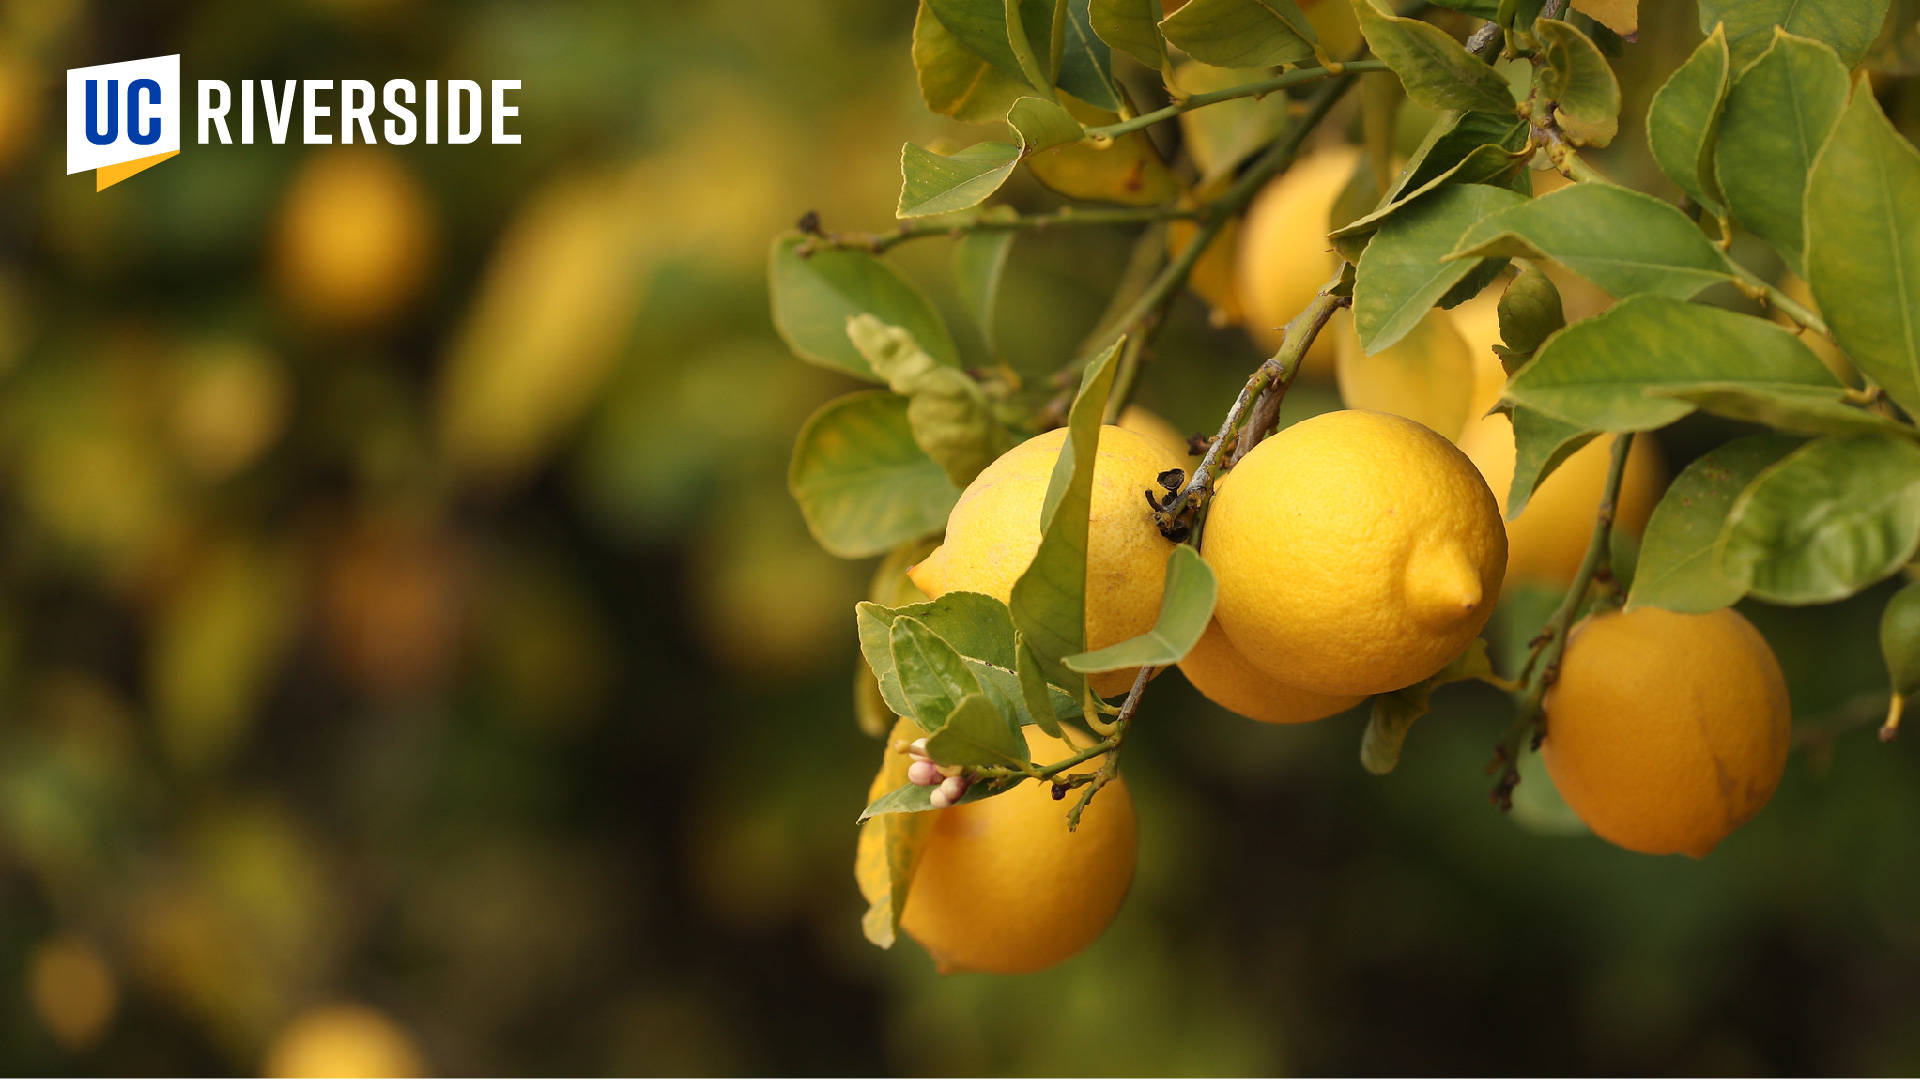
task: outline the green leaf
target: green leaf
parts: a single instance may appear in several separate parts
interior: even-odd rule
[[[1695,460],[1673,480],[1646,525],[1627,609],[1649,605],[1683,613],[1705,613],[1732,605],[1745,594],[1747,582],[1721,572],[1716,553],[1719,538],[1737,496],[1763,471],[1802,444],[1802,439],[1763,433],[1734,439]]]
[[[939,21],[925,0],[920,0],[913,31],[912,55],[921,96],[931,111],[970,123],[996,123],[1003,119],[1013,101],[1034,91],[1018,74],[1009,74],[968,48]]]
[[[1729,91],[1717,133],[1714,153],[1716,176],[1732,218],[1770,243],[1798,274],[1803,270],[1805,236],[1802,205],[1812,164],[1847,101],[1848,73],[1830,48],[1818,42],[1781,34],[1770,48],[1742,72]]]
[[[1576,145],[1607,146],[1617,133],[1621,98],[1619,83],[1601,50],[1573,24],[1555,19],[1539,19],[1533,28],[1543,44],[1547,65],[1541,75],[1541,88],[1555,107],[1555,118],[1570,141]]]
[[[1089,0],[1069,0],[1063,31],[1064,38],[1060,55],[1057,85],[1079,99],[1102,109],[1119,110],[1122,103],[1114,88],[1109,46],[1095,34],[1090,21]]]
[[[863,824],[875,819],[887,820],[890,815],[913,815],[936,809],[931,802],[931,797],[938,785],[917,785],[908,783],[885,794],[868,805],[857,820]],[[970,783],[963,795],[950,805],[962,805],[1004,793],[1023,782],[1022,778],[978,779]]]
[[[956,650],[930,628],[913,616],[896,616],[889,631],[889,645],[907,711],[901,714],[912,717],[929,734],[937,733],[964,697],[981,694],[979,681]]]
[[[1912,434],[1912,430],[1881,415],[1846,402],[1846,391],[1839,387],[1759,387],[1736,383],[1707,383],[1655,391],[1660,395],[1688,402],[1713,415],[1761,424],[1783,431],[1811,435],[1883,432]]]
[[[1472,55],[1458,41],[1434,25],[1413,19],[1395,17],[1376,6],[1378,0],[1352,0],[1363,33],[1372,51],[1400,78],[1410,99],[1430,109],[1511,113],[1515,105],[1507,79]]]
[[[1232,172],[1238,165],[1278,138],[1290,124],[1285,94],[1274,94],[1263,97],[1230,99],[1181,113],[1178,118],[1186,146],[1200,174],[1201,185]],[[1195,62],[1184,62],[1173,70],[1173,84],[1181,94],[1190,96],[1220,90],[1266,78],[1270,72],[1261,68],[1228,69]]]
[[[1072,670],[1086,674],[1174,664],[1185,658],[1204,633],[1211,618],[1217,594],[1217,577],[1192,545],[1180,544],[1169,555],[1160,611],[1154,627],[1147,632],[1102,649],[1066,657],[1064,663]]]
[[[1025,3],[1005,3],[1001,0],[927,0],[933,14],[961,45],[991,64],[1002,73],[1036,89],[1045,88],[1047,81],[1026,69],[1015,49],[1009,27],[1009,10],[1016,11],[1023,25],[1028,51],[1038,55],[1050,53],[1050,44],[1045,36],[1034,33],[1043,28],[1050,30],[1052,6],[1051,0],[1029,0]]]
[[[1316,41],[1311,25],[1291,0],[1191,0],[1158,24],[1166,39],[1197,61],[1223,67],[1267,67],[1304,62],[1313,59]]]
[[[1892,435],[1860,435],[1814,439],[1764,470],[1737,498],[1720,537],[1719,567],[1730,577],[1749,580],[1749,594],[1776,604],[1818,604],[1842,599],[1892,574],[1911,558],[1920,539],[1920,444]]]
[[[1034,97],[1021,97],[1009,109],[1007,120],[1021,142],[1021,151],[1023,155],[1078,141],[1084,136],[1084,128],[1065,107],[1056,102]]]
[[[1649,293],[1686,299],[1711,284],[1733,278],[1722,255],[1681,212],[1655,197],[1602,182],[1576,183],[1483,220],[1463,238],[1452,257],[1503,256],[1553,259],[1619,298]]]
[[[1372,697],[1369,722],[1362,739],[1361,756],[1363,767],[1375,775],[1384,775],[1393,771],[1397,765],[1406,736],[1413,723],[1428,712],[1433,691],[1445,684],[1474,679],[1490,680],[1495,676],[1488,657],[1485,639],[1476,638],[1462,654],[1433,676],[1412,686]]]
[[[885,391],[864,391],[833,400],[814,413],[801,428],[789,470],[788,485],[814,538],[830,553],[851,559],[881,554],[896,544],[940,531],[960,491],[914,440],[906,399]]]
[[[1550,336],[1565,326],[1565,317],[1559,292],[1548,276],[1530,263],[1524,266],[1504,291],[1497,305],[1497,315],[1502,341],[1499,353],[1509,375],[1533,355]]]
[[[1841,348],[1860,370],[1874,379],[1911,416],[1920,416],[1920,216],[1920,154],[1888,122],[1866,83],[1861,83],[1815,163],[1806,194],[1808,284]]]
[[[1011,174],[1021,155],[1020,148],[1009,143],[985,142],[967,147],[950,156],[940,155],[912,143],[903,144],[901,155],[902,182],[896,216],[903,219],[949,213],[976,205],[995,193]]]
[[[938,363],[920,349],[910,334],[866,314],[850,317],[847,332],[875,372],[886,379],[891,390],[908,398],[907,417],[916,444],[943,469],[951,483],[962,488],[1015,442],[1011,433],[995,414],[991,403],[977,381],[958,368]]]
[[[1031,649],[1026,646],[1024,639],[1017,637],[1015,670],[1020,686],[1024,708],[1035,724],[1053,738],[1062,738],[1063,734],[1055,712],[1051,707],[1052,697],[1058,690],[1048,684]],[[1070,707],[1078,712],[1078,702],[1069,697]]]
[[[1012,231],[968,233],[954,244],[954,269],[957,289],[961,302],[977,325],[990,352],[997,355],[999,351],[995,319],[1004,271],[1016,233]]]
[[[807,239],[796,234],[775,239],[770,255],[769,282],[774,326],[791,350],[801,359],[867,380],[880,381],[846,335],[847,317],[869,312],[888,324],[907,330],[936,360],[957,366],[959,353],[942,320],[922,293],[873,256],[854,251],[820,250],[804,256],[796,249]]]
[[[962,699],[937,732],[929,737],[926,751],[931,759],[944,765],[1022,767],[1029,764],[1025,740],[1015,725],[983,695],[975,694]]]
[[[1722,205],[1722,197],[1713,176],[1715,129],[1727,95],[1731,62],[1723,26],[1716,25],[1712,32],[1654,94],[1649,107],[1647,125],[1649,147],[1661,171],[1695,201],[1717,213]]]
[[[862,643],[870,662],[885,659],[893,624],[899,617],[912,617],[943,639],[962,656],[1011,670],[1015,662],[1015,633],[1006,605],[994,597],[968,591],[953,591],[931,601],[892,607],[866,602],[855,605]],[[877,674],[882,670],[877,661],[874,665]]]
[[[1374,209],[1330,233],[1337,249],[1351,261],[1357,261],[1364,251],[1364,242],[1384,221],[1440,187],[1457,184],[1489,184],[1512,187],[1511,180],[1519,178],[1528,155],[1519,152],[1526,145],[1528,125],[1516,116],[1457,112],[1441,116]]]
[[[1479,264],[1472,260],[1447,260],[1447,255],[1483,220],[1525,202],[1522,196],[1506,189],[1477,184],[1461,184],[1434,191],[1382,224],[1358,263],[1353,296],[1353,318],[1361,345],[1371,355],[1400,341],[1442,297]]]
[[[870,903],[861,925],[868,940],[885,949],[892,945],[920,854],[933,824],[933,819],[896,813],[869,822],[863,812],[855,863],[855,876],[862,894]],[[891,748],[893,743],[910,741],[920,736],[920,729],[910,720],[902,718],[893,725],[879,770],[869,790],[897,794],[902,784],[906,786],[910,757]]]
[[[1516,450],[1516,464],[1508,496],[1506,519],[1511,521],[1524,511],[1533,493],[1551,472],[1596,435],[1596,431],[1517,404],[1512,412]]]
[[[1159,0],[1090,0],[1090,24],[1095,33],[1111,47],[1127,52],[1151,69],[1159,70],[1166,62],[1165,43],[1158,26],[1163,14]]]
[[[1509,382],[1506,399],[1591,430],[1621,432],[1647,430],[1668,424],[1693,411],[1693,404],[1657,393],[1709,384],[1741,383],[1758,389],[1837,386],[1831,374],[1793,333],[1759,318],[1656,296],[1639,296],[1558,332]]]
[[[990,702],[1018,725],[1035,724],[1046,730],[1049,724],[1057,727],[1059,720],[1081,718],[1081,706],[1078,698],[1057,687],[1048,686],[1045,704],[1036,709],[1029,704],[1026,690],[1017,671],[967,658],[966,662],[978,680]]]
[[[1075,692],[1085,683],[1083,677],[1064,667],[1062,659],[1085,650],[1085,586],[1091,490],[1102,417],[1113,381],[1120,343],[1116,342],[1086,367],[1081,386],[1069,411],[1068,435],[1062,447],[1049,483],[1041,517],[1042,538],[1031,564],[1013,586],[1009,605],[1013,620],[1049,681]]]
[[[1858,63],[1879,34],[1886,17],[1889,0],[1699,0],[1700,30],[1707,31],[1724,21],[1735,69],[1742,67],[1770,46],[1776,26],[1790,33],[1819,40],[1834,48],[1847,67]]]
[[[1889,600],[1883,612],[1880,628],[1880,643],[1893,691],[1903,696],[1911,696],[1920,686],[1920,582],[1909,582]]]

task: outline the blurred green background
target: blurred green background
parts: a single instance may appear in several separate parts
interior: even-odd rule
[[[891,0],[497,3],[385,0],[91,4],[81,0],[0,0],[0,1062],[7,1072],[209,1073],[356,1069],[481,1073],[1920,1072],[1920,768],[1912,739],[1882,748],[1860,724],[1885,699],[1873,631],[1885,589],[1834,609],[1751,610],[1788,667],[1803,741],[1775,803],[1706,861],[1644,858],[1563,834],[1525,795],[1513,821],[1489,808],[1483,764],[1510,711],[1494,694],[1450,689],[1384,780],[1358,768],[1359,716],[1276,730],[1223,714],[1172,678],[1156,684],[1126,759],[1143,826],[1139,877],[1116,926],[1080,958],[1038,977],[939,977],[912,943],[881,953],[860,938],[852,826],[879,750],[852,722],[853,618],[871,569],[820,553],[783,488],[794,430],[846,380],[792,361],[769,327],[763,273],[768,238],[811,209],[836,229],[885,228],[896,191],[898,145],[957,133],[918,102],[907,47],[913,5]],[[184,78],[520,78],[522,146],[199,147],[105,192],[61,170],[62,69],[180,51]],[[1017,244],[1001,318],[1010,362],[1030,375],[1054,370],[1099,315],[1128,239],[1085,229]],[[1148,371],[1140,397],[1186,430],[1209,428],[1259,354],[1187,301]],[[1691,5],[1649,7],[1643,47],[1623,61],[1630,115],[1697,37]],[[904,246],[893,261],[957,315],[944,246]],[[1666,439],[1675,468],[1732,429],[1700,423]],[[1538,623],[1540,598],[1516,595],[1502,612],[1509,649]],[[1332,391],[1303,385],[1290,409],[1329,408]]]

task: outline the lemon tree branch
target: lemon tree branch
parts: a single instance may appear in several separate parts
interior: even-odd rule
[[[1513,788],[1518,784],[1518,763],[1525,743],[1543,736],[1543,698],[1555,676],[1571,628],[1595,581],[1611,582],[1611,530],[1633,435],[1618,435],[1614,442],[1603,494],[1596,511],[1593,529],[1583,560],[1567,592],[1534,641],[1532,651],[1520,677],[1521,688],[1515,724],[1497,746],[1489,769],[1498,773],[1493,799],[1502,810],[1511,810]]]
[[[803,255],[824,250],[855,250],[879,254],[910,240],[937,237],[956,238],[975,233],[1042,231],[1061,228],[1130,226],[1172,220],[1191,220],[1201,216],[1205,208],[1193,207],[1159,206],[1136,208],[1087,208],[1067,206],[1054,211],[1009,217],[978,217],[973,219],[903,223],[894,229],[875,233],[837,233],[824,231],[817,215],[810,213],[803,217],[797,227],[809,237],[796,249]]]
[[[1163,108],[1112,124],[1086,128],[1084,138],[1097,142],[1107,140],[1148,127],[1183,113],[1225,101],[1251,97],[1260,97],[1294,86],[1321,79],[1350,74],[1381,72],[1389,70],[1383,61],[1375,60],[1353,60],[1298,68],[1263,80],[1179,98]]]

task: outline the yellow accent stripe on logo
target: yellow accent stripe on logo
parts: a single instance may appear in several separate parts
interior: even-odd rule
[[[176,150],[152,156],[102,167],[96,170],[96,193],[125,179],[148,169],[177,155],[180,151]]]

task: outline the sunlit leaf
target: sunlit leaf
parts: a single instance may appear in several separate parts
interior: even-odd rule
[[[1364,35],[1373,52],[1399,76],[1411,100],[1432,109],[1510,113],[1515,105],[1509,85],[1504,77],[1468,52],[1463,45],[1438,27],[1422,21],[1394,16],[1378,7],[1378,0],[1352,0]]]
[[[1194,546],[1179,543],[1169,555],[1160,612],[1154,626],[1145,633],[1101,649],[1066,657],[1064,663],[1073,670],[1087,674],[1173,664],[1183,659],[1203,635],[1212,616],[1217,590],[1216,577]]]
[[[1682,213],[1670,205],[1643,193],[1598,182],[1573,184],[1483,220],[1465,235],[1455,252],[1455,257],[1496,256],[1545,258],[1558,262],[1619,298],[1649,293],[1686,299],[1714,282],[1732,279],[1723,256]]]
[[[907,413],[908,401],[887,391],[853,393],[828,403],[810,417],[798,436],[788,476],[789,490],[799,504],[810,531],[826,550],[841,557],[856,558],[880,554],[897,544],[940,531],[959,492],[942,469],[916,442]]]
[[[775,328],[792,351],[802,359],[867,380],[880,381],[845,331],[849,316],[867,313],[909,332],[920,346],[941,363],[958,364],[958,351],[942,320],[922,293],[878,259],[860,251],[822,250],[803,255],[798,249],[806,238],[789,234],[775,240],[770,254],[769,284]]]
[[[1768,434],[1742,437],[1729,442],[1695,460],[1673,480],[1646,525],[1627,607],[1653,606],[1684,613],[1704,613],[1734,604],[1745,594],[1747,581],[1729,576],[1720,569],[1716,553],[1719,538],[1736,498],[1762,471],[1802,444],[1800,439]]]
[[[1190,0],[1158,25],[1167,40],[1201,62],[1222,67],[1267,67],[1306,62],[1314,57],[1315,37],[1310,23],[1291,0]]]
[[[1358,264],[1353,295],[1353,322],[1363,348],[1370,355],[1394,344],[1404,337],[1442,297],[1480,264],[1474,260],[1446,258],[1479,223],[1525,201],[1522,196],[1503,188],[1477,184],[1461,184],[1438,189],[1381,224]]]

